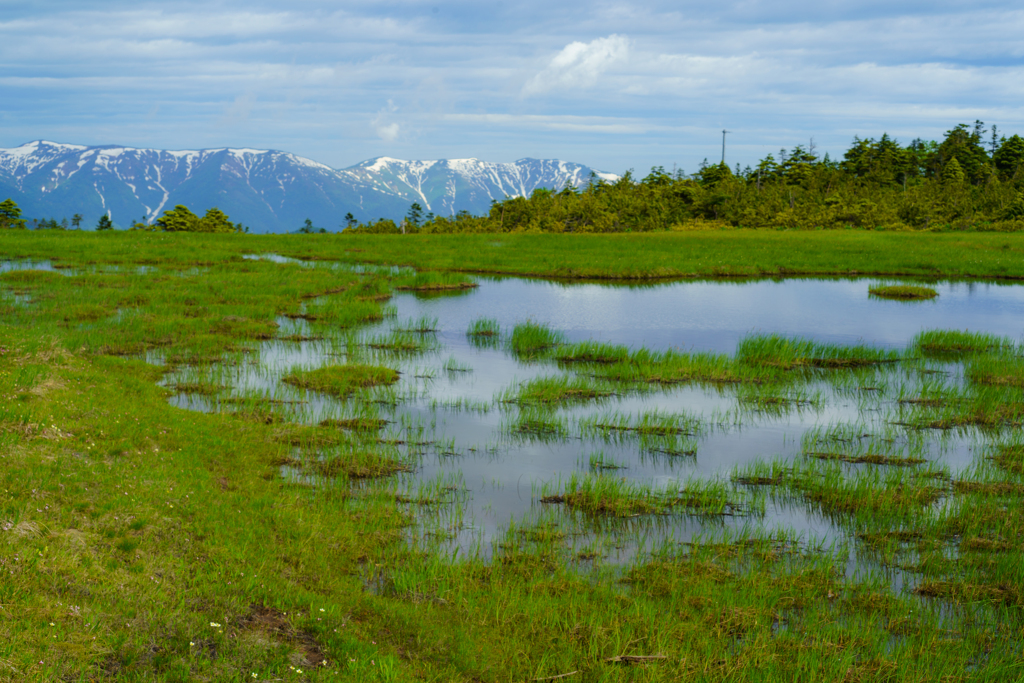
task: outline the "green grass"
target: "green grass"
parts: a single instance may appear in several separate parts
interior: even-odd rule
[[[847,346],[821,343],[799,338],[790,338],[772,334],[773,335],[751,335],[744,338],[739,342],[736,353],[737,361],[746,365],[775,367],[785,370],[790,370],[801,367],[808,367],[828,369],[839,369],[854,368],[896,362],[902,358],[900,352],[863,346]]]
[[[1018,426],[1024,423],[1024,401],[1012,383],[998,382],[980,382],[965,388],[949,388],[933,391],[904,405],[910,412],[896,422],[913,428],[947,430],[974,427],[989,430],[996,430]]]
[[[395,326],[395,330],[402,332],[423,334],[435,332],[437,331],[438,318],[435,316],[422,316],[418,319],[405,321]]]
[[[693,416],[663,413],[658,411],[648,411],[636,415],[611,412],[591,416],[580,420],[579,425],[582,433],[586,435],[600,435],[607,438],[625,434],[643,437],[660,436],[693,436],[705,433],[706,427],[701,419]]]
[[[569,424],[565,418],[554,415],[551,410],[543,406],[525,406],[513,416],[505,419],[502,425],[503,432],[515,439],[546,441],[562,441],[569,436]]]
[[[454,355],[448,358],[445,362],[443,368],[448,373],[463,373],[472,372],[473,367],[461,361]]]
[[[731,230],[607,235],[505,234],[498,240],[492,235],[382,236],[349,236],[314,240],[295,235],[203,235],[183,233],[165,234],[14,231],[5,236],[5,253],[20,258],[44,259],[59,255],[65,265],[74,266],[96,261],[119,265],[169,264],[183,268],[238,260],[240,253],[277,253],[291,257],[382,264],[403,264],[420,269],[563,277],[636,280],[681,277],[832,275],[1022,278],[1024,270],[1019,254],[1024,245],[1024,235],[985,233],[907,233],[868,231],[779,231]]]
[[[861,231],[776,231],[730,230],[668,233],[593,235],[531,235],[503,234],[497,244],[494,235],[449,235],[401,237],[346,236],[342,244],[326,246],[340,257],[383,263],[401,263],[420,268],[567,278],[644,280],[687,277],[752,277],[810,275],[852,275],[951,277],[1024,277],[1019,254],[1024,245],[1024,235],[904,233]],[[301,244],[278,251],[302,253]],[[346,254],[343,249],[356,247],[363,250]]]
[[[428,272],[418,272],[412,275],[400,278],[395,282],[394,289],[426,292],[431,292],[472,289],[479,285],[464,275],[456,273],[426,271]]]
[[[972,359],[966,364],[965,375],[970,381],[982,385],[1002,387],[1024,388],[1024,360],[1018,356],[1009,354],[1002,354],[998,355],[988,355]]]
[[[355,417],[353,418],[341,418],[343,419],[330,418],[323,420],[318,424],[322,427],[335,428],[346,430],[363,431],[378,431],[384,428],[390,421],[381,418],[365,417]]]
[[[877,285],[869,287],[869,295],[879,298],[901,300],[924,300],[938,297],[938,292],[930,287],[907,285]]]
[[[1011,350],[1016,346],[1011,339],[988,334],[954,330],[926,330],[915,336],[911,344],[922,353],[929,356],[943,358],[951,355],[979,353],[1002,349]]]
[[[398,381],[399,375],[395,370],[385,367],[354,364],[327,366],[309,370],[296,369],[281,380],[288,384],[313,391],[339,397],[346,397],[357,390],[370,387],[391,385]]]
[[[481,337],[485,338],[490,337],[498,337],[500,333],[500,326],[497,320],[490,318],[479,318],[472,321],[467,331],[467,335],[471,337]]]
[[[752,510],[763,512],[763,505],[751,495],[735,490],[723,482],[697,480],[689,482],[679,488],[669,487],[664,489],[629,481],[612,474],[573,474],[561,487],[543,486],[539,492],[540,502],[550,504],[562,504],[590,515],[604,515],[614,517],[632,517],[648,515],[665,515],[673,513],[703,516],[729,516],[748,513]]]
[[[520,384],[503,392],[497,400],[525,405],[546,404],[544,405],[581,403],[610,397],[615,394],[614,390],[591,379],[583,377],[550,376],[537,378]]]
[[[474,522],[459,518],[457,477],[415,486],[417,467],[452,444],[411,445],[430,438],[406,420],[377,435],[392,406],[362,410],[374,400],[402,400],[393,384],[322,416],[299,402],[235,385],[283,316],[307,317],[300,330],[351,363],[377,354],[342,330],[385,315],[381,303],[408,271],[365,273],[242,260],[239,254],[258,251],[451,267],[654,277],[656,273],[777,272],[780,267],[843,269],[988,269],[1021,267],[1001,246],[1016,236],[827,234],[757,234],[591,238],[502,235],[503,247],[467,240],[418,241],[147,235],[2,235],[0,251],[9,256],[61,256],[69,274],[3,274],[0,289],[11,303],[0,327],[0,678],[34,681],[71,680],[534,680],[579,671],[565,681],[1016,680],[1020,657],[1024,466],[1016,346],[957,333],[932,335],[963,356],[967,382],[942,358],[922,361],[923,341],[893,356],[887,351],[761,338],[736,355],[663,353],[560,342],[532,351],[552,368],[568,348],[568,380],[653,399],[644,412],[554,410],[546,404],[503,407],[500,437],[538,447],[579,445],[579,474],[534,488],[535,511],[504,524],[490,554],[454,556],[448,541]],[[671,414],[654,409],[661,389],[682,382],[707,383],[701,390],[721,401],[819,398],[833,421],[776,457],[734,470],[734,483],[688,478],[668,485],[621,479],[644,464],[598,451],[703,449],[697,461],[682,459],[679,472],[719,456],[718,444],[702,442],[722,416]],[[836,530],[834,547],[797,533],[757,528],[768,505],[804,513]],[[222,412],[184,411],[167,402],[172,388],[201,389]],[[637,549],[631,543],[658,538],[670,523],[697,535]],[[970,466],[944,465],[949,444],[969,447]],[[730,439],[772,414],[740,412]],[[855,577],[845,573],[851,557],[866,569]],[[345,253],[365,242],[381,248]]]
[[[704,352],[684,353],[671,350],[663,352],[651,352],[644,348],[630,354],[627,360],[603,365],[592,370],[594,375],[611,381],[657,385],[670,385],[691,383],[730,384],[745,381],[757,381],[767,373],[771,374],[771,369],[740,366],[729,355]]]
[[[568,364],[573,363],[597,363],[601,364],[620,363],[628,361],[630,356],[628,347],[598,342],[581,342],[581,343],[560,346],[553,355],[559,362]]]
[[[515,325],[507,341],[507,347],[516,356],[524,359],[537,358],[561,344],[565,343],[565,336],[560,332],[552,330],[544,325],[529,321]]]
[[[599,471],[620,470],[625,469],[628,467],[623,461],[617,460],[607,455],[602,450],[589,455],[587,462],[588,466],[593,470]]]
[[[393,330],[389,332],[355,338],[351,340],[353,344],[366,347],[381,352],[409,355],[419,354],[437,348],[437,343],[432,337],[417,333],[398,330]]]

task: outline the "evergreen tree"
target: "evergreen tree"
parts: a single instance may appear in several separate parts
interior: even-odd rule
[[[147,216],[143,214],[142,218],[137,221],[133,222],[129,229],[133,231],[152,231],[156,230],[156,226],[152,225],[147,222]]]
[[[952,157],[944,166],[942,172],[942,182],[952,184],[963,184],[966,178],[964,171],[956,157]]]
[[[197,230],[199,221],[199,217],[194,214],[184,205],[177,205],[172,209],[167,211],[158,219],[154,223],[159,229],[165,232],[193,232]]]
[[[697,174],[697,178],[701,185],[707,187],[713,187],[725,180],[733,177],[732,170],[723,162],[712,165],[702,164]],[[660,185],[672,182],[671,177],[662,172],[658,177],[656,184]],[[649,174],[648,178],[653,177]]]
[[[21,218],[21,210],[13,200],[9,198],[0,203],[0,229],[26,229],[26,220]]]
[[[97,231],[106,231],[113,230],[113,224],[108,214],[103,214],[98,221],[96,228]]]
[[[215,206],[207,211],[203,218],[197,221],[196,231],[210,233],[231,233],[240,232],[240,228],[231,222],[226,214]]]
[[[405,222],[413,229],[418,228],[422,220],[423,210],[422,206],[419,203],[415,202],[411,205],[406,217]]]
[[[83,217],[81,214],[75,213],[72,218],[71,223],[74,230],[79,230]]]
[[[1018,192],[1015,201],[1007,207],[1003,214],[1002,218],[1007,219],[1024,219],[1024,192]]]
[[[194,232],[217,233],[233,233],[242,231],[242,227],[231,222],[226,214],[216,207],[210,208],[202,218],[198,217],[183,205],[177,205],[154,222],[154,227],[166,232]]]
[[[1016,134],[1007,139],[1004,138],[992,157],[996,169],[1004,179],[1015,179],[1024,177],[1024,139]]]
[[[946,166],[955,159],[963,174],[964,179],[976,184],[982,182],[990,173],[989,158],[983,146],[982,136],[984,131],[982,122],[976,120],[974,131],[970,130],[966,124],[960,124],[946,133],[946,137],[939,146],[937,152],[937,161],[941,168],[941,178],[946,179]]]

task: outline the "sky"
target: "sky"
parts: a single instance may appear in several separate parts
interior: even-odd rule
[[[526,157],[564,159],[616,174],[632,168],[641,177],[656,165],[693,173],[702,161],[719,162],[726,129],[726,162],[750,165],[781,148],[814,144],[817,153],[841,157],[855,136],[939,139],[957,123],[981,120],[1009,134],[1024,132],[1024,12],[1017,3],[987,0],[971,3],[930,0],[852,2],[767,0],[550,3],[535,0],[478,2],[213,0],[191,1],[0,0],[0,148],[35,140],[170,149],[241,147],[290,151],[340,169],[380,155],[406,159],[469,158],[506,162]]]

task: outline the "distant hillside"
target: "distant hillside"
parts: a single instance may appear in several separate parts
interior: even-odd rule
[[[483,214],[493,201],[509,196],[528,196],[535,189],[586,185],[592,172],[609,181],[618,178],[578,164],[555,160],[522,159],[512,163],[495,163],[469,159],[426,161],[406,161],[382,157],[339,170],[280,150],[222,149],[174,151],[107,146],[93,147],[37,141],[10,149],[0,149],[0,199],[14,198],[27,218],[70,218],[75,214],[83,215],[83,227],[93,227],[101,215],[108,214],[119,228],[143,218],[150,222],[177,204],[185,204],[200,214],[214,205],[254,232],[295,231],[309,217],[315,226],[337,231],[349,211],[358,221],[403,217],[415,201],[427,212],[448,215],[464,211]]]

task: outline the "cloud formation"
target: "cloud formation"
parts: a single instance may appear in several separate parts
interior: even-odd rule
[[[85,144],[119,144],[173,149],[228,146],[285,149],[339,168],[385,154],[409,159],[466,158],[509,161],[526,156],[569,159],[611,172],[674,165],[693,171],[702,158],[718,158],[723,128],[730,129],[728,161],[746,164],[814,137],[819,150],[841,155],[854,135],[937,139],[957,123],[982,119],[1008,133],[1024,133],[1024,12],[1008,0],[980,0],[968,6],[948,0],[836,3],[749,0],[593,3],[582,9],[531,0],[486,6],[467,0],[446,2],[411,0],[334,4],[313,0],[230,0],[159,3],[149,0],[54,0],[45,4],[13,0],[0,16],[0,148],[40,138]]]
[[[588,88],[596,84],[600,76],[615,65],[627,61],[629,50],[629,40],[623,36],[613,34],[606,37],[596,39],[588,43],[576,41],[570,43],[551,59],[547,67],[528,81],[522,90],[525,95],[535,95],[558,89],[571,89]]]
[[[392,121],[389,122],[390,117],[397,109],[392,100],[389,99],[386,106],[380,109],[371,122],[371,125],[380,139],[388,142],[392,142],[398,138],[400,128],[398,123]]]

